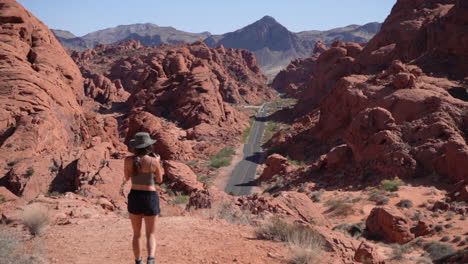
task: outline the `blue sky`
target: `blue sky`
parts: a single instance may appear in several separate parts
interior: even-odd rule
[[[266,15],[270,15],[293,32],[316,29],[321,30],[354,24],[363,24],[376,21],[381,22],[388,16],[396,0],[258,0],[239,0],[233,1],[217,0],[88,0],[17,0],[51,28],[68,30],[78,36],[101,29],[122,25],[137,23],[152,23],[162,26],[172,26],[178,29],[190,32],[197,32],[208,31],[214,34],[220,34],[233,31],[245,26],[261,18]]]

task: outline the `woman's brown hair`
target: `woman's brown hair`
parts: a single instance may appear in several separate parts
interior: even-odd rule
[[[134,175],[138,174],[141,169],[142,166],[141,161],[141,157],[148,155],[153,152],[153,147],[152,145],[148,146],[149,147],[139,149],[135,149],[134,152],[135,155],[133,159],[133,171]]]

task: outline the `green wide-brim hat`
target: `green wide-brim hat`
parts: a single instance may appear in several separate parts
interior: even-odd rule
[[[156,141],[150,137],[149,133],[145,132],[139,132],[135,134],[134,138],[129,141],[129,147],[137,149],[145,148],[149,146],[154,144]]]

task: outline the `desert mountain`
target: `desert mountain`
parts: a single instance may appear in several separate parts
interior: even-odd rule
[[[261,19],[239,30],[221,35],[212,35],[208,32],[198,33],[189,33],[170,27],[160,27],[153,24],[135,24],[115,27],[93,32],[81,37],[73,37],[65,31],[59,30],[52,30],[64,47],[68,49],[82,51],[86,49],[95,47],[97,43],[108,44],[116,44],[122,41],[133,39],[139,41],[145,46],[154,46],[162,44],[185,43],[191,43],[202,39],[210,48],[221,44],[227,48],[235,48],[246,49],[254,52],[262,70],[266,75],[271,77],[287,66],[291,60],[311,56],[314,43],[322,39],[327,45],[337,40],[360,42],[366,42],[374,36],[380,29],[381,23],[370,23],[363,26],[354,25],[323,31],[305,31],[297,33],[291,32],[272,17],[266,16]]]
[[[172,27],[160,27],[154,24],[147,23],[145,24],[140,24],[122,25],[115,27],[101,30],[87,34],[81,37],[73,37],[69,34],[63,34],[68,31],[58,30],[53,30],[54,33],[63,46],[68,49],[81,51],[86,49],[93,48],[99,43],[104,44],[114,44],[131,39],[139,41],[146,46],[156,46],[164,43],[168,44],[181,43],[190,43],[204,39],[211,34],[207,32],[199,33],[191,33],[178,30]]]
[[[229,48],[240,48],[254,51],[263,71],[269,76],[273,76],[288,65],[291,60],[311,56],[314,45],[317,41],[322,40],[329,44],[337,40],[366,42],[380,30],[380,23],[372,23],[362,26],[358,26],[354,25],[342,28],[334,29],[327,31],[306,31],[298,33],[294,33],[290,31],[270,16],[266,16],[258,21],[234,32],[227,33],[223,35],[214,35],[209,37],[204,41],[210,46],[215,46],[221,44]]]

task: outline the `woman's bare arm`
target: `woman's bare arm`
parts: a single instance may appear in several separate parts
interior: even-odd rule
[[[130,180],[132,173],[132,166],[131,162],[132,162],[131,158],[126,158],[124,161],[124,181],[126,181]]]
[[[125,197],[124,188],[125,185],[127,181],[129,181],[132,174],[132,169],[131,165],[132,160],[130,158],[126,158],[124,161],[124,177],[122,183],[120,187],[120,194]]]
[[[156,166],[155,167],[155,179],[158,184],[161,184],[163,182],[163,178],[164,170],[161,166],[160,163],[160,156],[158,155],[155,159]]]

